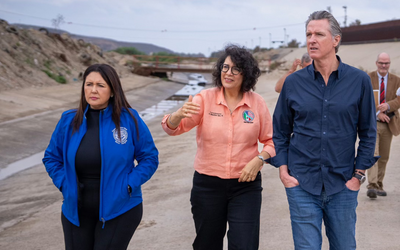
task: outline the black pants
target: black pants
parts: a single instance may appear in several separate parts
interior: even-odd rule
[[[254,182],[238,182],[238,179],[221,179],[217,177],[209,176],[195,172],[193,180],[193,186],[191,196],[192,212],[196,230],[196,237],[193,244],[193,248],[197,250],[223,250],[223,239],[225,235],[227,227],[227,222],[229,225],[228,236],[228,250],[258,250],[259,244],[260,213],[262,198],[261,175],[259,172]]]
[[[99,192],[100,184],[99,180],[92,180],[81,180],[81,197],[78,211],[80,223],[80,228],[71,223],[62,213],[61,216],[64,234],[65,246],[65,250],[122,250],[127,248],[132,237],[142,218],[142,203],[123,214],[111,220],[105,222],[104,229],[103,224],[99,219],[99,206],[100,194]]]

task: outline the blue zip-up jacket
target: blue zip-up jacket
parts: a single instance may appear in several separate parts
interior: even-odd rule
[[[135,109],[129,109],[138,122],[138,129],[130,115],[126,110],[122,110],[120,119],[121,139],[119,139],[117,130],[112,118],[112,108],[110,104],[106,109],[100,112],[99,122],[101,162],[101,171],[99,220],[106,222],[126,212],[142,202],[141,185],[150,179],[158,167],[158,151],[148,128]],[[87,130],[86,115],[88,106],[85,111],[85,116],[79,130],[72,134],[72,122],[77,110],[70,110],[63,113],[53,133],[49,144],[44,155],[43,162],[49,175],[52,179],[55,186],[62,192],[63,198],[62,212],[67,219],[76,226],[80,225],[78,214],[78,187],[75,166],[75,156],[82,139]],[[134,159],[139,163],[135,166]],[[137,129],[139,133],[139,139],[137,135]]]

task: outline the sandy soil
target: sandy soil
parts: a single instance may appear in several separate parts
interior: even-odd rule
[[[159,168],[151,180],[143,186],[144,206],[144,214],[143,219],[129,246],[129,250],[158,250],[162,249],[185,250],[190,249],[195,233],[191,216],[189,199],[193,172],[193,163],[196,147],[194,130],[178,137],[170,137],[162,130],[160,123],[162,115],[147,122],[160,152],[160,163]],[[0,182],[0,249],[63,249],[63,237],[60,218],[61,195],[53,185],[42,164],[14,175]],[[63,110],[74,107],[79,91],[79,86],[68,84],[58,88],[42,88],[35,90],[0,93],[0,153],[0,168],[4,168],[9,163],[45,149],[51,134]],[[359,194],[357,233],[358,249],[390,250],[399,249],[400,243],[399,230],[400,232],[400,184],[396,180],[400,174],[399,161],[400,137],[394,137],[392,144],[392,150],[385,181],[388,196],[372,200],[367,197],[364,184]],[[260,249],[284,250],[293,248],[288,206],[284,189],[278,177],[278,170],[269,165],[265,165],[262,171],[264,192],[261,216]],[[122,79],[130,103],[139,111],[144,109],[167,97],[182,87],[180,84],[135,76],[131,79]],[[274,91],[274,85],[280,74],[263,75],[260,77],[256,92],[263,95],[272,115],[278,96]],[[12,96],[13,105],[3,106],[9,96]],[[327,241],[325,237],[322,249],[328,249]]]

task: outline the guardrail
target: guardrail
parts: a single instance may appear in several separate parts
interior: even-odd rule
[[[211,72],[218,58],[194,57],[167,56],[155,55],[133,55],[134,59],[135,59],[133,72],[140,75],[148,76],[155,73],[176,72],[210,73]],[[262,71],[266,71],[265,67],[260,67]],[[270,64],[270,60],[268,64]]]
[[[181,66],[188,65],[192,66],[195,65],[200,66],[207,65],[207,66],[216,62],[218,58],[195,57],[185,57],[175,56],[145,55],[134,55],[133,57],[141,64],[148,64],[155,68],[160,67],[165,67],[165,65],[173,65],[180,69]]]

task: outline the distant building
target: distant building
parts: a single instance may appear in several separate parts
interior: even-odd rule
[[[351,26],[342,28],[342,44],[353,44],[368,43],[400,41],[400,20],[393,20],[389,21],[363,25]]]

